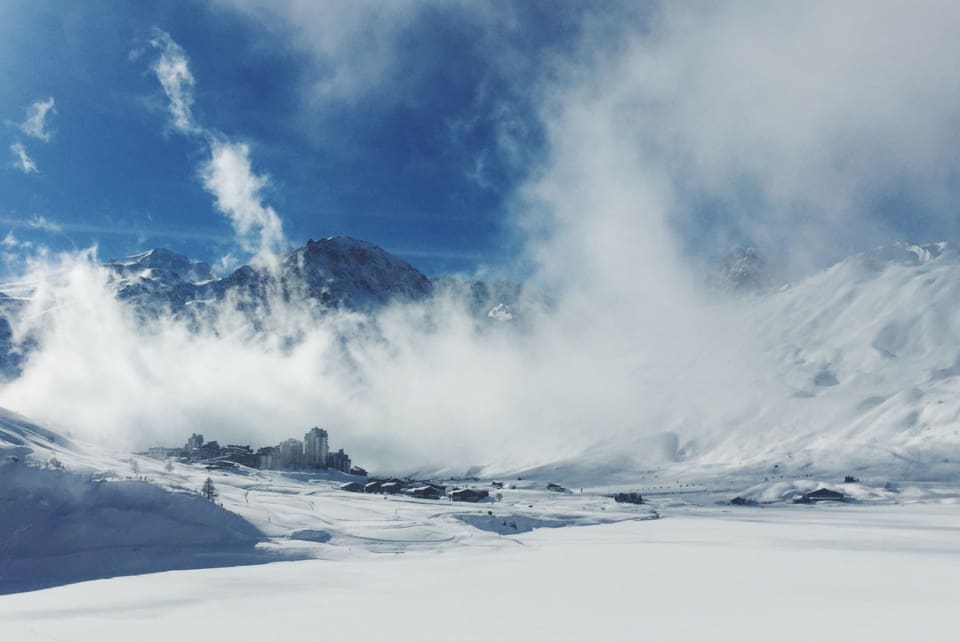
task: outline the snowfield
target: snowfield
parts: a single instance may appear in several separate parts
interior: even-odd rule
[[[424,640],[518,638],[534,640],[651,639],[956,639],[956,605],[960,600],[960,512],[956,505],[898,505],[871,507],[741,509],[713,508],[685,511],[652,521],[633,521],[579,528],[542,529],[486,545],[451,545],[445,542],[409,549],[403,554],[363,555],[254,566],[163,573],[90,582],[0,598],[4,639],[78,640],[200,638],[263,639],[321,635],[328,638]]]
[[[508,480],[498,500],[478,504],[351,493],[338,489],[346,475],[289,474],[245,469],[226,471],[137,457],[108,455],[44,429],[10,412],[0,412],[0,581],[0,617],[4,639],[166,639],[170,637],[256,639],[315,634],[355,639],[665,639],[956,638],[955,609],[960,593],[960,484],[947,482],[886,484],[753,477],[753,473],[706,476],[677,470],[635,480],[650,501],[645,505],[617,504],[609,495],[615,488],[594,486],[567,492],[548,492],[542,479]],[[849,502],[794,505],[792,499],[820,486],[842,491]],[[196,494],[209,475],[219,492],[218,505]],[[735,495],[751,500],[749,507],[728,504]],[[489,481],[463,481],[459,484],[490,487]]]

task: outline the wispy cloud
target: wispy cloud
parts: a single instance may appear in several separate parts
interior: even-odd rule
[[[392,71],[400,56],[394,55],[402,32],[419,17],[420,13],[434,4],[431,0],[397,0],[387,3],[370,0],[355,0],[351,2],[276,2],[268,0],[215,0],[214,3],[248,15],[260,21],[276,23],[278,21],[291,28],[289,34],[291,44],[310,54],[318,71],[311,79],[311,98],[319,101],[334,100],[354,101],[362,98],[373,89],[395,82]],[[447,3],[460,9],[460,1]]]
[[[14,161],[10,164],[14,167],[26,174],[34,173],[38,173],[38,169],[36,164],[28,154],[23,144],[19,142],[13,144],[9,146],[10,151],[14,157]]]
[[[165,32],[155,28],[155,37],[149,42],[153,47],[160,50],[161,54],[152,68],[169,101],[168,107],[174,128],[181,133],[188,134],[202,133],[202,129],[195,123],[192,110],[194,100],[193,91],[195,80],[189,68],[189,61],[183,49]]]
[[[37,229],[50,232],[58,232],[62,231],[61,225],[41,215],[35,215],[27,221],[27,226],[33,229]]]
[[[155,36],[151,41],[152,46],[162,52],[152,68],[168,100],[168,106],[174,129],[185,135],[202,137],[211,157],[200,167],[200,175],[205,189],[214,197],[216,208],[231,222],[241,247],[253,255],[253,262],[267,266],[275,264],[277,253],[283,249],[284,239],[281,221],[275,210],[264,202],[262,191],[269,183],[269,177],[254,173],[248,144],[229,141],[225,135],[196,121],[192,112],[195,82],[186,51],[165,32],[155,28]]]
[[[254,173],[249,156],[249,147],[243,143],[215,142],[210,147],[211,157],[200,170],[204,186],[215,198],[216,206],[231,222],[243,249],[255,254],[255,261],[269,263],[271,258],[282,248],[283,240],[282,224],[279,217],[273,208],[263,203],[262,189],[270,183],[268,178]]]
[[[20,244],[14,235],[13,231],[8,231],[5,237],[0,241],[0,245],[1,245],[6,249],[16,248]]]
[[[6,125],[17,128],[25,135],[48,143],[53,138],[53,133],[48,127],[48,115],[56,113],[54,97],[36,101],[26,108],[27,115],[24,121],[18,123],[6,121]],[[38,173],[37,165],[28,152],[24,144],[18,141],[8,147],[15,158],[11,165],[26,174]]]
[[[46,99],[36,101],[27,108],[27,118],[17,126],[26,135],[47,142],[51,140],[53,132],[48,129],[48,116],[56,113],[55,102],[53,96]]]

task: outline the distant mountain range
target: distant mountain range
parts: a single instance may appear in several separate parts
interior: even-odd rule
[[[258,268],[246,264],[220,279],[209,265],[163,248],[158,248],[106,262],[110,284],[118,299],[131,305],[142,321],[171,316],[200,327],[225,310],[244,313],[255,327],[278,305],[289,306],[316,316],[342,311],[369,314],[392,303],[413,303],[425,301],[437,293],[460,300],[482,322],[518,321],[527,310],[547,304],[544,298],[528,291],[522,284],[506,281],[468,281],[452,277],[430,278],[408,263],[372,243],[347,237],[331,237],[306,243],[283,257],[276,269]],[[30,288],[20,285],[16,297],[0,292],[0,375],[9,378],[17,375],[25,355],[34,343],[15,345],[9,320],[20,311],[31,296]]]
[[[286,302],[293,300],[312,303],[318,310],[348,309],[354,311],[370,311],[393,301],[410,302],[426,299],[432,293],[433,281],[412,266],[373,244],[351,238],[338,237],[309,242],[285,256],[276,271],[244,265],[223,278],[216,278],[210,266],[164,249],[156,249],[125,258],[108,261],[105,266],[113,273],[118,297],[129,302],[146,314],[167,311],[181,314],[188,305],[221,302],[230,297],[246,305],[267,304],[271,296],[279,296]]]
[[[347,237],[333,237],[309,242],[285,255],[276,271],[244,265],[223,278],[216,278],[210,266],[165,249],[155,249],[128,257],[107,262],[118,297],[130,303],[147,317],[166,312],[183,315],[189,307],[229,302],[241,309],[261,308],[279,300],[286,304],[303,305],[320,314],[341,310],[369,313],[395,302],[421,302],[440,292],[463,297],[477,315],[502,321],[513,316],[512,308],[534,298],[521,284],[504,281],[484,282],[445,277],[431,279],[406,262],[372,243]]]
[[[727,378],[754,381],[740,392],[737,409],[724,414],[719,407],[689,415],[680,403],[658,423],[663,434],[651,436],[650,425],[636,431],[637,443],[628,434],[601,443],[568,463],[592,474],[602,463],[633,470],[656,461],[751,465],[775,473],[788,465],[800,472],[820,466],[846,469],[879,468],[908,473],[915,478],[944,478],[958,472],[960,446],[960,252],[946,243],[923,245],[900,244],[860,253],[795,283],[774,287],[765,260],[753,251],[736,252],[720,266],[716,284],[731,297],[750,292],[732,305],[744,353],[729,350],[729,373],[704,370],[706,361],[685,362],[675,384],[689,387],[692,404],[698,391],[709,395],[711,380],[721,387]],[[432,279],[375,245],[345,237],[312,241],[288,254],[274,271],[244,266],[219,279],[207,265],[165,250],[154,250],[105,264],[116,296],[131,305],[145,321],[169,314],[191,324],[227,309],[247,316],[254,335],[261,330],[256,319],[269,318],[271,305],[289,305],[318,317],[344,310],[362,317],[394,301],[417,303],[438,295],[451,297],[475,315],[478,325],[524,328],[524,317],[538,308],[549,312],[550,304],[518,283],[467,282],[451,278]],[[22,310],[30,293],[23,287],[0,296],[0,365],[8,377],[16,376],[30,342],[15,345],[7,318]],[[638,376],[638,399],[646,392],[645,381],[656,381],[662,373],[653,370]],[[722,368],[715,357],[709,365]]]

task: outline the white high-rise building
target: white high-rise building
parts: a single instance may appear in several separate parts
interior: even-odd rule
[[[329,450],[327,431],[318,427],[314,427],[306,433],[304,439],[304,466],[312,468],[325,468],[327,464],[327,457]]]
[[[282,469],[296,469],[302,467],[303,463],[303,443],[296,439],[291,438],[284,441],[277,446],[279,457],[279,467]]]

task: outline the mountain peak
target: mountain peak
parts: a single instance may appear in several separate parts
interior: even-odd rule
[[[720,287],[737,292],[758,292],[769,288],[772,284],[771,266],[766,258],[756,247],[734,247],[723,259],[719,267],[718,279]]]
[[[289,288],[294,285],[304,288],[304,294],[329,304],[360,308],[382,305],[392,299],[409,300],[421,300],[432,292],[431,280],[411,265],[373,243],[344,236],[307,241],[306,245],[295,250],[285,259],[282,268],[282,277]]]
[[[110,260],[105,264],[121,277],[160,278],[164,280],[173,280],[191,282],[200,282],[210,280],[214,278],[212,270],[208,264],[198,261],[194,261],[186,256],[165,248],[155,248],[123,258]]]

